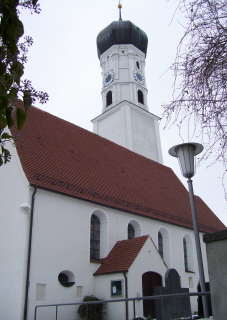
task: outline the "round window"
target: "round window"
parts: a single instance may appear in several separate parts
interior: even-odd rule
[[[74,285],[75,283],[75,278],[74,274],[71,271],[65,270],[61,272],[60,272],[58,276],[58,279],[62,286],[66,287],[70,287]]]

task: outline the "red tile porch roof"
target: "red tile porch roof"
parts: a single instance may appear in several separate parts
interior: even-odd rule
[[[112,273],[124,272],[128,271],[138,254],[142,248],[148,237],[148,235],[144,236],[143,236],[127,240],[119,241],[117,242],[110,252],[107,257],[101,260],[101,265],[96,271],[94,274],[95,275],[107,274]]]
[[[122,210],[185,227],[192,228],[192,223],[188,192],[174,173],[170,168],[133,152],[95,134],[34,107],[30,107],[25,125],[18,133],[14,127],[11,132],[17,136],[16,147],[24,172],[30,184],[34,185],[81,199]],[[225,229],[224,225],[198,196],[196,200],[199,227],[201,231],[212,232]]]

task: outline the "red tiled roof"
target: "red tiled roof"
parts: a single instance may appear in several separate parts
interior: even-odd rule
[[[147,239],[148,235],[144,236],[143,236],[127,240],[119,241],[117,242],[110,252],[106,258],[102,259],[101,265],[94,274],[95,275],[96,275],[121,272],[128,271]]]
[[[24,171],[29,182],[34,185],[89,201],[112,207],[156,219],[186,227],[192,228],[192,223],[188,192],[170,168],[149,159],[133,152],[97,135],[34,107],[30,107],[25,125],[19,133],[13,127],[11,132],[19,137],[16,141],[17,151]],[[198,219],[200,231],[211,232],[225,229],[224,225],[205,204],[200,198],[196,197]]]

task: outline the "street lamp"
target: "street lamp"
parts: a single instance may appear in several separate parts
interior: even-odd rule
[[[193,187],[191,177],[193,177],[195,173],[195,160],[194,156],[195,156],[202,152],[203,148],[202,144],[194,143],[183,143],[185,144],[180,144],[173,147],[169,149],[169,154],[172,156],[177,157],[180,165],[181,171],[183,176],[187,178],[191,208],[194,231],[195,240],[197,255],[198,266],[200,279],[201,291],[204,292],[206,291],[205,284],[204,270],[203,266],[201,249],[196,211],[194,196]],[[202,296],[203,308],[205,318],[209,317],[207,298],[206,296]]]

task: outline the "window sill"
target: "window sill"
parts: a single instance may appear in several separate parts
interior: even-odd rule
[[[102,259],[90,259],[90,263],[97,263],[101,264],[102,263]]]

